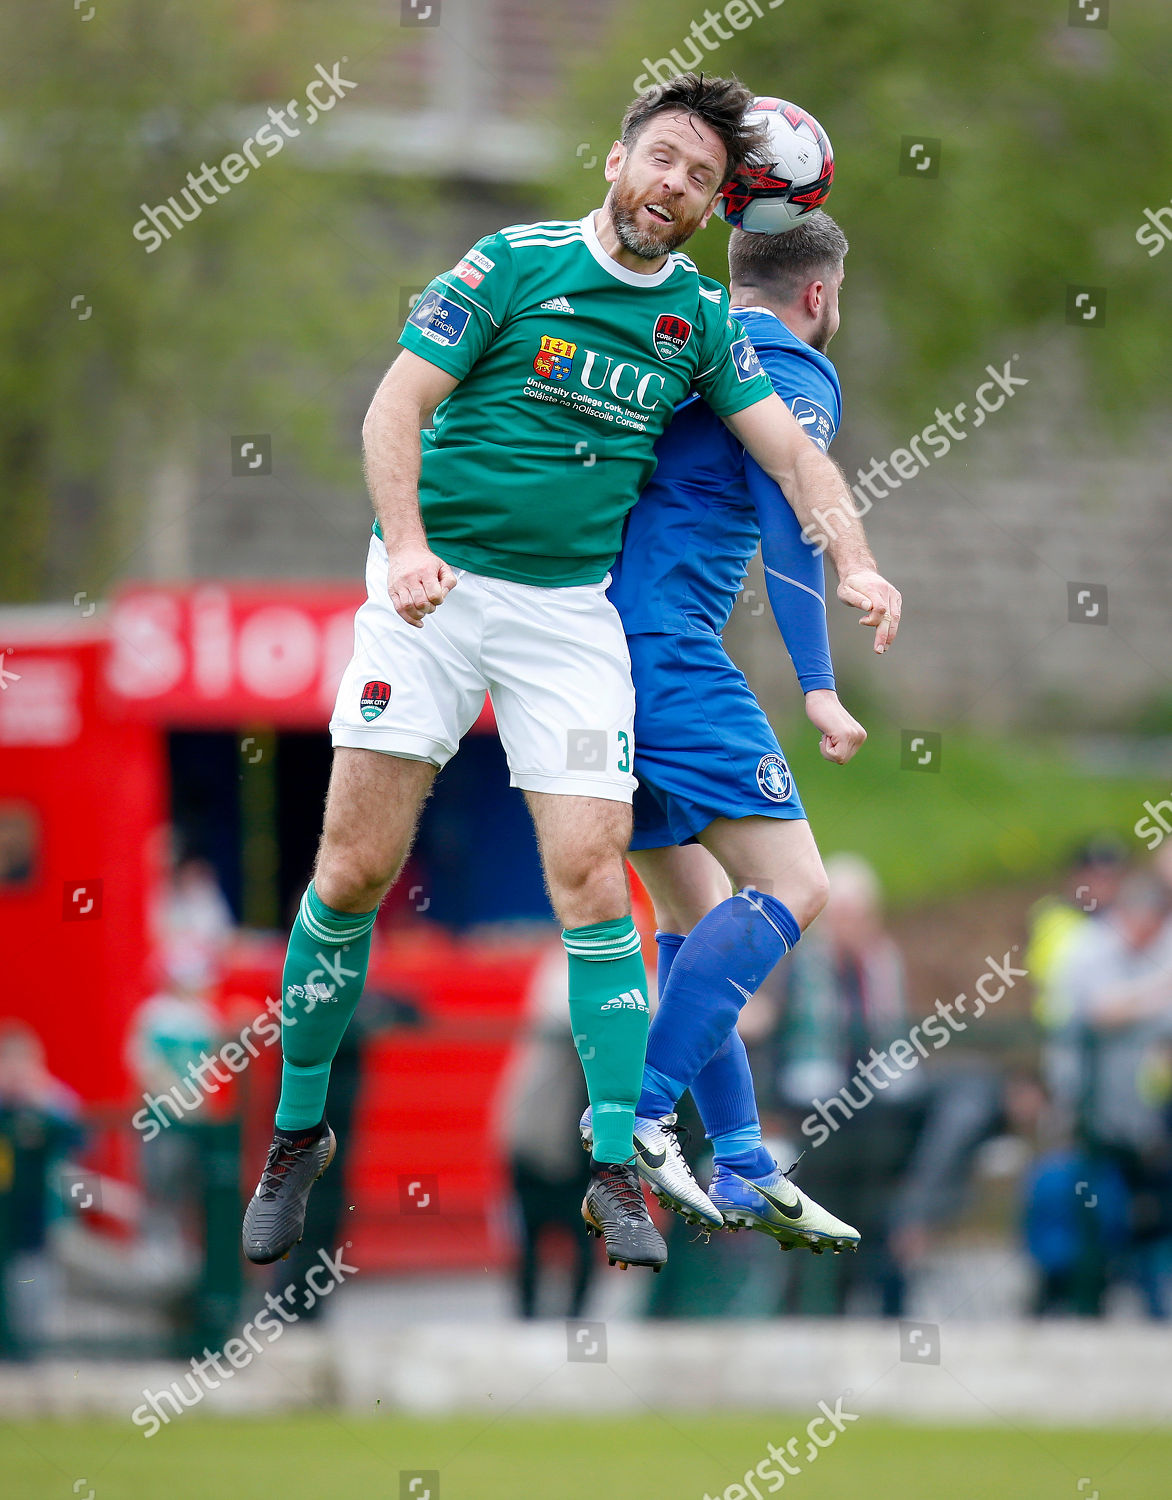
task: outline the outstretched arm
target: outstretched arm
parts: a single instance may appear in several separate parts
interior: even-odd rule
[[[457,387],[456,378],[407,349],[402,351],[381,381],[363,423],[364,467],[368,489],[387,549],[389,561],[388,593],[399,616],[416,627],[440,604],[457,581],[452,569],[430,550],[420,514],[418,491],[421,462],[420,428],[428,424],[437,406]]]
[[[876,630],[875,651],[881,655],[896,638],[901,610],[901,595],[877,570],[860,519],[851,502],[850,491],[840,470],[808,437],[776,393],[726,418],[725,422],[765,472],[780,485],[804,531],[816,530],[828,536],[827,547],[839,578],[837,593],[839,600],[864,612],[861,623]]]
[[[833,763],[846,764],[866,740],[866,732],[838,700],[828,637],[824,593],[824,571],[821,556],[802,534],[800,524],[780,488],[751,457],[745,457],[746,479],[760,525],[762,556],[771,608],[802,687],[808,719],[821,733],[820,754]]]

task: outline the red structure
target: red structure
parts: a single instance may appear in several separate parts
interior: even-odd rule
[[[65,609],[0,612],[0,933],[7,969],[1,1013],[27,1020],[45,1040],[51,1070],[91,1104],[136,1109],[122,1056],[129,1019],[151,990],[151,910],[164,876],[169,802],[166,733],[178,728],[324,728],[351,645],[357,590],[329,585],[254,585],[216,582],[177,588],[130,586],[101,614]],[[477,947],[421,920],[410,931],[377,941],[371,980],[417,1004],[425,1024],[372,1045],[350,1164],[356,1252],[367,1269],[452,1268],[499,1262],[504,1245],[485,1208],[499,1189],[502,1168],[490,1145],[489,1112],[538,950],[532,945]],[[273,938],[242,944],[221,989],[229,1024],[278,992],[283,943]],[[251,1065],[243,1091],[266,1130],[278,1062],[274,1050]],[[428,1178],[439,1184],[439,1214],[416,1208],[425,1188],[403,1197],[411,1181]],[[493,728],[488,705],[478,729]]]

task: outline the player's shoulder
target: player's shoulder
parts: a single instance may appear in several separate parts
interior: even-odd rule
[[[733,308],[733,314],[749,336],[763,364],[785,370],[799,372],[807,376],[815,372],[837,389],[839,385],[837,370],[828,356],[804,341],[773,313],[763,308]]]
[[[548,220],[506,226],[499,230],[494,237],[514,251],[536,249],[544,252],[569,248],[584,241],[583,226],[581,220]]]
[[[674,272],[680,277],[682,284],[686,285],[690,282],[694,288],[700,310],[714,322],[722,321],[727,315],[729,300],[727,289],[718,281],[703,274],[688,255],[674,250],[669,256]]]
[[[673,250],[669,257],[672,268],[672,276],[667,284],[673,294],[677,310],[689,317],[695,325],[701,359],[712,361],[719,358],[721,350],[741,335],[729,315],[729,293],[720,282],[701,273],[688,255]]]

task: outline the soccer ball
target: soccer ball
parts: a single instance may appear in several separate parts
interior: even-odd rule
[[[757,97],[746,115],[747,122],[768,125],[770,165],[743,169],[722,187],[716,202],[716,212],[731,225],[752,232],[776,234],[794,228],[804,217],[824,204],[830,192],[834,174],[833,148],[825,130],[809,112],[787,101],[772,97]]]

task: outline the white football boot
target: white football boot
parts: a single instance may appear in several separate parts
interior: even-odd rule
[[[723,1216],[696,1180],[683,1154],[678,1138],[677,1116],[673,1113],[657,1118],[636,1116],[634,1131],[634,1165],[661,1205],[680,1215],[686,1222],[709,1231],[723,1227]],[[591,1111],[588,1107],[579,1122],[583,1148],[590,1152],[593,1142]]]

